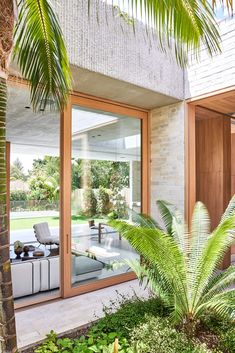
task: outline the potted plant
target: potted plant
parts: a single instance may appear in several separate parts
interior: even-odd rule
[[[17,240],[17,241],[14,242],[14,251],[16,255],[16,259],[21,259],[20,255],[21,255],[23,251],[24,245],[22,242]]]

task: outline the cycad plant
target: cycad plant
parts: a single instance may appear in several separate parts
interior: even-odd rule
[[[143,258],[142,262],[128,262],[141,281],[145,278],[154,293],[161,298],[163,302],[169,309],[172,323],[182,325],[191,335],[206,312],[212,312],[220,318],[235,319],[235,276],[235,266],[231,266],[223,272],[218,270],[219,266],[223,260],[224,256],[234,241],[235,217],[234,213],[235,205],[235,195],[230,202],[217,228],[210,233],[210,222],[207,209],[201,202],[197,202],[193,212],[191,229],[190,234],[181,215],[171,204],[161,201],[158,204],[165,225],[164,229],[149,218],[138,216],[138,220],[134,225],[121,221],[114,220],[109,223],[120,232]]]

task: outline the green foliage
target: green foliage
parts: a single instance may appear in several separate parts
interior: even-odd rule
[[[34,353],[52,353],[56,352],[61,353],[113,353],[113,343],[115,339],[118,335],[118,333],[114,331],[107,334],[106,333],[98,332],[88,333],[88,336],[82,336],[78,339],[60,338],[58,339],[56,334],[52,330],[42,345],[35,349]],[[121,338],[119,341],[119,349],[118,353],[134,353],[130,346],[125,338]]]
[[[26,181],[27,178],[25,174],[24,173],[24,168],[22,162],[21,162],[18,157],[13,163],[10,168],[10,176],[11,180],[19,180]]]
[[[234,328],[229,322],[224,323],[217,318],[206,314],[203,319],[204,332],[210,332],[209,336],[215,332],[218,338],[214,347],[210,349],[200,342],[198,338],[187,337],[185,333],[178,327],[173,326],[169,319],[169,310],[165,308],[161,300],[154,297],[144,300],[135,296],[131,297],[126,297],[119,294],[117,300],[111,301],[107,307],[104,307],[104,317],[100,319],[92,326],[88,330],[87,334],[76,339],[62,338],[58,339],[55,333],[52,331],[42,345],[35,350],[35,353],[49,353],[53,352],[68,353],[89,353],[93,352],[102,353],[113,353],[114,349],[113,341],[118,337],[119,347],[118,353],[223,353],[230,353],[234,352]]]
[[[35,109],[40,109],[44,110],[47,105],[62,110],[67,101],[68,94],[71,87],[71,74],[62,32],[57,18],[51,6],[50,1],[46,0],[26,0],[20,2],[18,23],[15,30],[15,39],[14,56],[24,77],[30,82],[31,88],[31,101]]]
[[[42,175],[46,177],[50,177],[53,176],[53,177],[57,182],[59,186],[60,176],[60,161],[59,157],[49,156],[44,156],[43,160],[39,158],[38,159],[34,159],[32,169],[30,172],[30,176],[33,176]]]
[[[109,211],[111,206],[110,203],[110,199],[108,191],[104,187],[100,186],[97,195],[97,214],[103,215],[107,215]]]
[[[43,175],[36,175],[38,176],[34,176],[29,179],[29,183],[30,193],[29,198],[33,200],[42,200],[53,201],[58,200],[59,194],[59,189],[57,181],[51,176],[52,177],[47,177]]]
[[[118,293],[118,298],[115,300],[110,302],[108,306],[104,307],[104,317],[99,320],[91,329],[91,332],[100,332],[108,333],[116,330],[119,334],[118,338],[119,337],[124,337],[129,339],[131,331],[138,325],[142,323],[146,322],[145,314],[154,315],[165,316],[169,313],[168,309],[164,307],[162,302],[160,299],[153,297],[147,300],[141,299],[136,296],[130,297],[126,297]]]
[[[143,323],[136,327],[131,333],[131,341],[133,346],[137,342],[138,353],[191,353],[209,353],[210,351],[203,345],[195,341],[188,339],[183,333],[179,332],[171,326],[170,322],[165,318],[155,317],[147,315]]]
[[[143,0],[139,1],[135,0],[128,0],[128,7],[133,19],[141,17],[146,25],[147,32],[154,32],[159,40],[158,46],[165,52],[169,47],[174,51],[177,62],[182,66],[186,65],[189,57],[188,52],[198,57],[202,43],[210,55],[220,52],[220,37],[218,27],[210,1],[201,0],[195,1],[175,1],[169,0],[161,1]],[[123,18],[125,22],[130,24],[135,31],[135,23],[124,13],[117,10],[117,14]],[[232,14],[232,0],[224,1]],[[125,4],[125,0],[118,3],[121,8]],[[214,0],[211,3],[220,3],[220,1]]]
[[[128,187],[129,183],[129,164],[126,162],[116,162],[100,160],[89,160],[89,174],[90,182],[89,186],[93,189],[98,189],[100,186],[106,189],[110,189],[112,176],[118,165],[119,174],[121,174],[123,183],[122,184],[123,187]],[[88,174],[86,165],[83,164],[83,160],[79,159],[75,159],[77,160],[73,160],[72,167],[72,189],[75,190],[83,187],[83,182],[86,174]]]
[[[112,205],[113,211],[114,211],[118,214],[118,218],[123,219],[127,218],[128,214],[127,209],[127,205],[124,197],[122,194],[122,190],[126,185],[128,178],[128,176],[121,173],[122,166],[117,162],[113,162],[112,167],[113,168],[112,175],[110,181],[111,196],[110,198]]]
[[[86,188],[84,189],[83,198],[83,212],[85,216],[91,217],[95,215],[96,214],[97,202],[96,197],[94,191],[90,188]]]
[[[231,327],[227,330],[221,331],[220,338],[218,346],[221,351],[228,353],[235,353],[235,327],[231,328]]]
[[[145,277],[154,293],[161,299],[171,312],[170,318],[172,322],[179,324],[192,335],[206,311],[214,313],[220,318],[233,320],[235,313],[235,289],[230,286],[235,284],[235,266],[231,266],[221,274],[216,270],[223,260],[224,256],[234,241],[234,234],[230,231],[235,228],[235,216],[231,210],[234,206],[235,195],[231,201],[220,223],[213,232],[209,233],[210,225],[208,213],[204,205],[198,201],[195,207],[192,220],[191,234],[189,236],[187,228],[180,213],[172,211],[172,207],[166,202],[164,207],[169,208],[167,220],[165,218],[170,234],[157,227],[137,225],[132,225],[125,222],[114,220],[110,221],[110,225],[118,230],[130,243],[133,247],[145,260],[140,263],[136,262],[128,262],[142,282]]]
[[[16,190],[12,190],[10,193],[10,201],[26,201],[28,198],[28,193],[26,191]]]

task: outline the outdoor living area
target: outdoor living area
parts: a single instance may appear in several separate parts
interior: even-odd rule
[[[70,255],[70,279],[71,287],[79,287],[128,273],[130,270],[127,261],[136,260],[138,256],[125,239],[107,223],[112,219],[124,219],[131,223],[135,214],[141,212],[141,121],[136,118],[124,116],[80,106],[73,106],[71,121],[71,185],[66,185],[71,194],[70,203],[70,241],[66,246],[66,250]],[[35,114],[29,104],[29,93],[26,87],[21,88],[9,87],[9,105],[7,117],[7,151],[9,190],[10,234],[10,252],[13,287],[15,302],[18,306],[60,296],[62,260],[61,253],[65,239],[61,231],[61,206],[63,197],[61,189],[61,152],[60,145],[61,137],[60,116],[57,112],[42,111]]]

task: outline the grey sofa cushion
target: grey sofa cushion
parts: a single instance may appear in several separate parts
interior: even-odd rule
[[[86,256],[73,256],[73,275],[78,276],[78,275],[82,275],[88,273],[102,270],[104,266],[102,262],[92,259]]]

